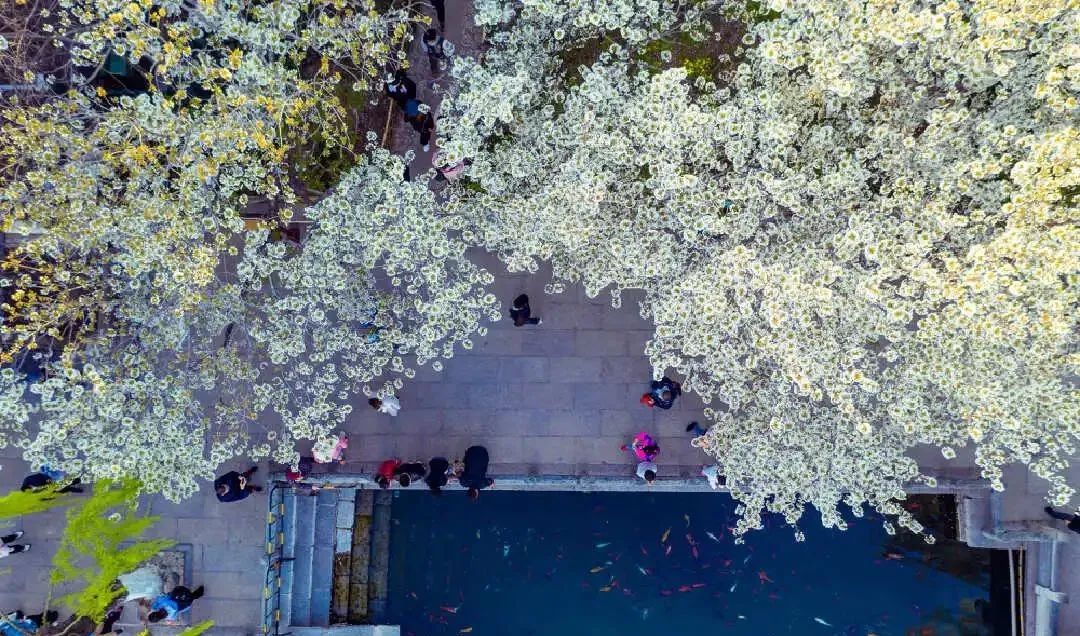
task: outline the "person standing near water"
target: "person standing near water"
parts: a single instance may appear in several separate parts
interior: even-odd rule
[[[464,468],[459,477],[459,481],[462,486],[468,489],[468,495],[470,499],[477,500],[481,489],[494,485],[494,480],[486,476],[489,463],[489,455],[487,449],[482,446],[471,446],[466,451],[464,458]]]
[[[435,457],[429,460],[428,473],[425,482],[427,484],[432,495],[436,496],[441,495],[441,488],[447,484],[450,467],[449,461],[443,457]]]
[[[408,487],[414,481],[419,480],[424,478],[427,472],[425,465],[421,462],[407,462],[399,464],[394,470],[393,473],[397,478],[399,485],[403,487]]]
[[[644,480],[647,484],[651,485],[656,478],[658,467],[654,462],[650,460],[640,461],[637,466],[636,473],[638,477]]]

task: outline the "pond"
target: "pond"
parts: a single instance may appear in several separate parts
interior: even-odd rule
[[[466,634],[500,636],[710,634],[745,636],[850,634],[886,636],[983,635],[991,633],[984,623],[989,595],[989,568],[967,569],[962,578],[941,570],[936,546],[905,548],[884,532],[880,516],[851,519],[848,532],[825,530],[812,510],[803,523],[807,541],[798,544],[779,518],[766,518],[768,528],[748,535],[746,545],[735,545],[729,533],[736,504],[724,493],[640,493],[484,492],[477,504],[451,490],[437,498],[423,492],[396,492],[393,501],[390,555],[390,600],[384,622],[401,625],[404,635]],[[987,563],[985,551],[966,548],[975,563]]]

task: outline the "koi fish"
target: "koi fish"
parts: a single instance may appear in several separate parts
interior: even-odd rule
[[[667,540],[669,536],[671,530],[670,526],[667,530],[665,530],[661,537],[660,542],[664,544]]]
[[[456,614],[461,606],[454,607],[444,606],[440,606],[441,610],[452,614]]]
[[[473,631],[473,627],[467,627],[460,630],[459,633],[470,633]]]
[[[503,558],[505,558],[509,555],[510,549],[510,545],[506,544],[505,544],[502,551]]]
[[[481,530],[477,530],[475,535],[477,539],[479,539],[481,538],[480,531]]]
[[[730,587],[729,592],[729,593],[733,593],[735,590],[737,586],[737,582]]]
[[[763,584],[767,582],[770,583],[775,583],[768,576],[765,571],[759,571],[758,573],[759,581]]]
[[[670,590],[661,590],[660,593],[663,596],[668,596],[672,595],[672,591]]]
[[[638,546],[640,547],[641,552],[644,556],[648,556],[648,552],[647,551],[643,545]]]
[[[411,598],[416,599],[418,599],[418,597],[416,593],[411,591],[408,594]]]
[[[690,524],[690,517],[688,514],[684,514],[684,519],[686,523],[686,527],[689,528]]]
[[[814,621],[822,625],[829,627],[833,627],[833,625],[820,618],[816,617],[814,617]]]
[[[712,532],[706,531],[705,533],[707,537],[715,542],[720,542],[720,539],[714,534]]]
[[[687,585],[683,585],[678,588],[679,593],[680,592],[687,592],[691,590],[691,586]]]
[[[602,571],[606,569],[606,566],[596,566],[590,569],[590,573],[594,574]]]
[[[691,550],[692,556],[696,559],[700,558],[699,557],[699,553],[697,548],[696,545],[692,545],[694,546],[691,546]]]
[[[605,592],[610,592],[612,588],[611,586],[604,586],[598,589],[601,592],[607,593]]]
[[[700,583],[693,583],[690,588],[697,589],[702,588],[706,586],[706,583],[702,583],[698,582]]]
[[[750,559],[752,555],[747,555],[743,561],[743,565],[747,564]]]
[[[651,573],[649,569],[641,566],[637,566],[637,568],[642,575],[646,575],[647,576]]]
[[[739,614],[741,615],[737,615],[737,618],[745,620],[746,618],[746,616]]]
[[[693,538],[691,533],[688,533],[685,535],[686,539],[690,545],[695,545],[695,542]]]
[[[598,549],[602,549],[612,544],[609,542],[603,542],[602,543],[598,543],[594,546]]]
[[[894,552],[885,552],[884,555],[885,558],[891,560],[902,560],[905,558],[902,554]]]
[[[672,550],[672,546],[668,545],[665,551],[665,556],[669,556]]]

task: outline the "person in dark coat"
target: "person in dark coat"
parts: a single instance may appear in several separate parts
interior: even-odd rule
[[[447,475],[449,470],[449,461],[443,457],[434,457],[429,462],[427,475],[425,481],[429,488],[431,494],[436,496],[441,495],[441,488],[447,484],[448,479]]]
[[[510,316],[514,322],[515,327],[519,327],[526,324],[537,325],[542,324],[542,319],[538,317],[531,317],[531,309],[529,303],[529,297],[525,294],[521,294],[514,299],[512,307],[510,311]]]
[[[475,500],[479,497],[479,490],[494,485],[494,480],[486,476],[489,463],[489,455],[487,449],[482,446],[471,446],[466,451],[464,458],[464,468],[459,477],[460,484],[467,489],[469,498]]]
[[[421,45],[425,53],[428,55],[432,78],[439,78],[444,70],[447,61],[449,57],[447,53],[447,44],[444,38],[433,27],[425,31],[421,41]]]
[[[1054,519],[1066,521],[1068,522],[1066,527],[1070,530],[1075,532],[1080,533],[1080,515],[1066,513],[1060,512],[1049,506],[1044,508],[1046,513]]]
[[[397,477],[399,484],[403,487],[407,487],[414,481],[422,479],[426,476],[427,472],[425,465],[421,462],[407,462],[398,465],[394,470],[393,474]]]
[[[41,490],[55,483],[54,479],[45,473],[39,472],[28,475],[23,481],[20,489],[23,491],[36,491]],[[76,478],[69,484],[58,490],[57,492],[64,493],[72,492],[79,493],[83,492],[82,488],[77,485],[81,483],[80,479]]]
[[[653,400],[653,405],[662,409],[669,409],[673,406],[675,399],[681,395],[681,385],[665,376],[661,381],[651,381],[651,390],[649,394]]]
[[[220,502],[235,502],[245,499],[253,492],[259,492],[263,488],[250,484],[249,480],[252,474],[257,471],[258,466],[254,466],[242,473],[231,471],[216,479],[214,483],[215,493]]]
[[[393,81],[385,83],[385,88],[386,94],[394,100],[398,107],[404,109],[406,103],[410,100],[415,100],[417,95],[417,88],[415,82],[408,78],[404,70],[396,70]]]

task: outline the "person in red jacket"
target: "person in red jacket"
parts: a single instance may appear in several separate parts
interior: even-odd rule
[[[402,463],[401,459],[387,459],[381,463],[376,473],[375,482],[383,489],[389,489],[392,481],[394,479],[396,470]]]

